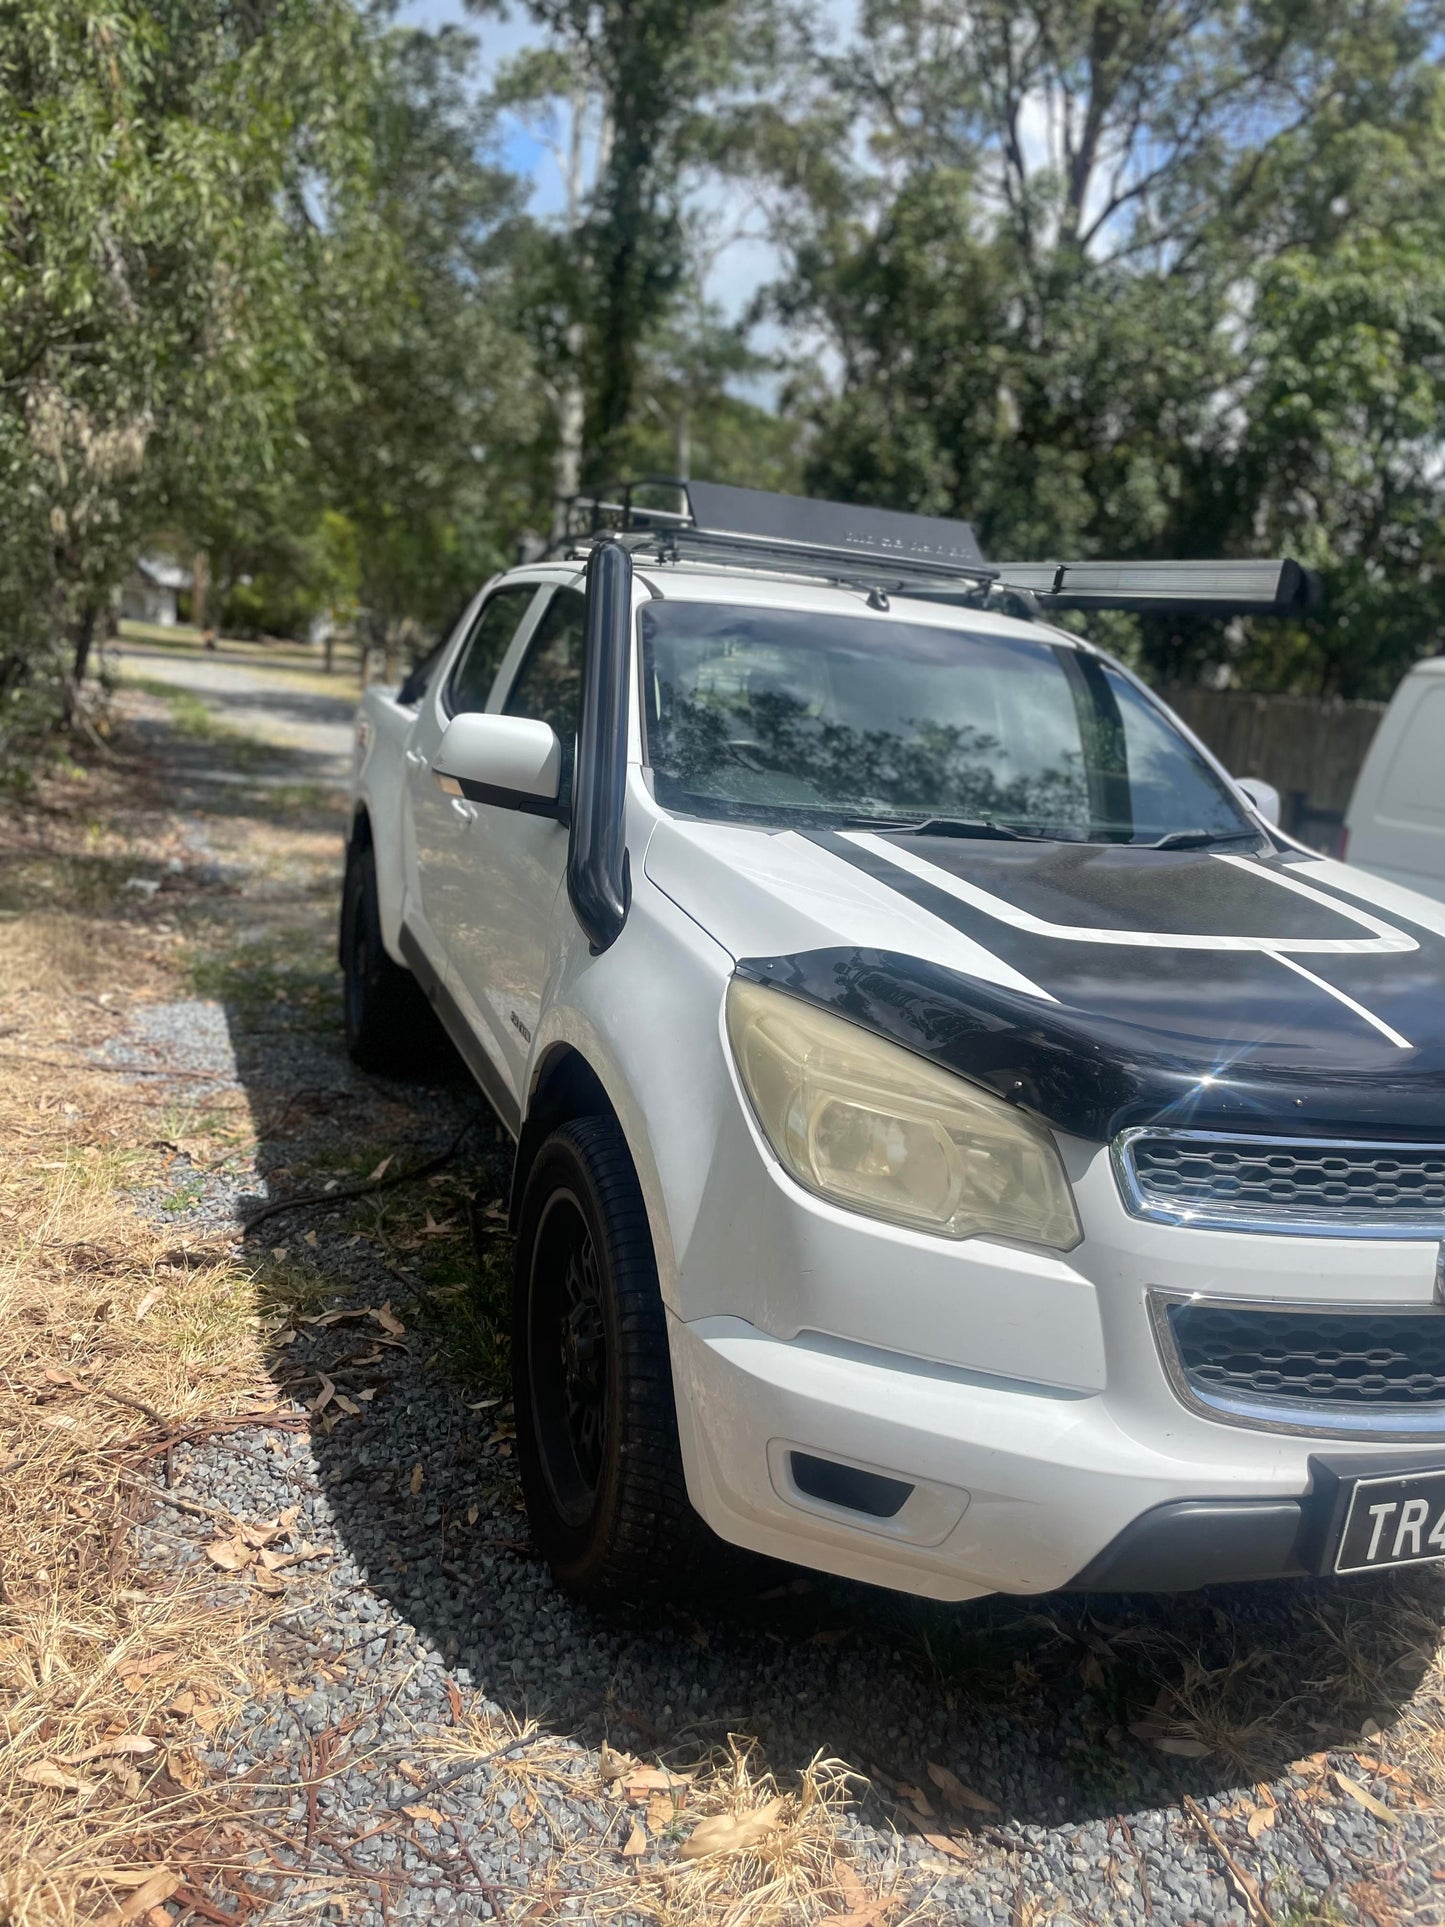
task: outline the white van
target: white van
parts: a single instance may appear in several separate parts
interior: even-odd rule
[[[1417,663],[1400,684],[1363,763],[1346,816],[1346,858],[1353,864],[1438,899],[1445,899],[1445,655]]]

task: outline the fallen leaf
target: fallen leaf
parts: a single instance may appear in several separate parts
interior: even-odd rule
[[[119,1736],[96,1744],[77,1753],[65,1756],[62,1763],[71,1766],[102,1758],[123,1755],[148,1755],[156,1750],[155,1742],[142,1736]]]
[[[501,1400],[499,1396],[495,1396],[468,1403],[467,1409],[471,1411],[481,1411],[490,1409],[500,1404]]]
[[[524,1832],[530,1824],[532,1816],[528,1808],[519,1801],[511,1809],[508,1816],[509,1822],[518,1833]]]
[[[417,1462],[412,1471],[409,1482],[409,1489],[412,1496],[416,1496],[421,1492],[424,1480],[424,1470],[421,1462]]]
[[[406,1328],[402,1321],[392,1312],[390,1299],[380,1309],[371,1309],[370,1316],[383,1330],[394,1336],[402,1336]]]
[[[166,1771],[178,1786],[194,1791],[209,1783],[209,1774],[193,1747],[177,1745],[166,1749]]]
[[[689,1773],[671,1773],[664,1769],[647,1767],[640,1767],[629,1770],[623,1783],[623,1790],[630,1801],[640,1804],[650,1795],[657,1792],[671,1793],[674,1788],[688,1786],[693,1776]]]
[[[1337,1769],[1332,1775],[1339,1788],[1377,1818],[1392,1826],[1399,1825],[1398,1815],[1382,1801],[1361,1784]]]
[[[719,1815],[700,1821],[680,1850],[681,1857],[688,1859],[708,1857],[717,1853],[740,1851],[753,1847],[777,1827],[783,1796],[776,1796],[755,1812],[738,1815]]]
[[[279,1596],[285,1592],[285,1582],[278,1574],[263,1567],[257,1567],[253,1572],[253,1582],[256,1590],[274,1596]]]
[[[896,1796],[905,1801],[923,1818],[932,1819],[936,1817],[936,1809],[924,1790],[906,1781],[896,1784]]]
[[[945,1766],[931,1762],[927,1765],[927,1775],[950,1806],[958,1812],[997,1815],[1002,1811],[997,1803],[965,1786],[953,1772]]]
[[[336,1395],[336,1389],[332,1380],[324,1374],[320,1374],[318,1378],[320,1390],[316,1398],[310,1402],[308,1409],[315,1413],[320,1413]]]
[[[380,1161],[368,1176],[367,1183],[379,1182],[386,1174],[394,1159],[395,1153],[390,1153]]]
[[[147,1291],[137,1303],[133,1315],[136,1322],[142,1321],[162,1295],[163,1287],[156,1286]]]
[[[304,1242],[311,1248],[316,1248],[318,1241],[318,1234],[314,1229],[305,1233]]]
[[[599,1775],[606,1782],[611,1782],[622,1778],[633,1764],[630,1757],[616,1750],[604,1741],[599,1752]],[[474,1507],[469,1510],[468,1523],[474,1523],[477,1509]]]
[[[172,1896],[183,1883],[183,1876],[161,1866],[117,1909],[118,1919],[127,1922],[138,1920]]]
[[[140,1680],[176,1662],[180,1655],[174,1651],[163,1651],[120,1661],[116,1668],[117,1676],[127,1682]]]
[[[453,1725],[459,1725],[462,1717],[463,1704],[460,1690],[454,1680],[447,1682],[447,1696]]]
[[[687,1787],[677,1786],[669,1793],[657,1792],[648,1799],[645,1810],[647,1824],[654,1835],[661,1835],[677,1822],[686,1804]]]
[[[622,1857],[629,1858],[636,1857],[646,1852],[648,1845],[648,1838],[640,1819],[634,1818],[628,1838],[621,1850]]]
[[[350,1398],[338,1392],[335,1397],[335,1402],[338,1408],[349,1416],[356,1416],[360,1414],[360,1406]]]
[[[433,1806],[422,1804],[404,1806],[402,1811],[414,1821],[425,1821],[438,1826],[446,1824],[446,1816]]]
[[[920,1829],[921,1836],[926,1842],[948,1858],[959,1861],[970,1861],[972,1857],[965,1847],[947,1835]]]
[[[96,1790],[94,1784],[66,1771],[57,1761],[45,1760],[20,1769],[19,1777],[28,1783],[58,1790],[88,1794]]]
[[[282,1260],[288,1255],[289,1247],[285,1245],[271,1248],[271,1254],[274,1260]]]
[[[1165,1733],[1156,1738],[1153,1743],[1158,1751],[1170,1756],[1195,1759],[1207,1756],[1211,1750],[1207,1743],[1189,1736]]]
[[[245,1544],[240,1535],[236,1534],[228,1539],[214,1541],[205,1548],[206,1556],[222,1570],[234,1572],[243,1570],[251,1564],[254,1556],[253,1549]]]
[[[246,1545],[259,1549],[290,1533],[299,1515],[299,1507],[292,1506],[286,1509],[273,1521],[261,1523],[242,1523],[238,1528],[238,1534]]]
[[[1278,1808],[1259,1806],[1250,1811],[1246,1824],[1250,1840],[1258,1840],[1262,1834],[1274,1826],[1278,1816]]]
[[[357,1396],[360,1401],[368,1403],[375,1399],[377,1387],[370,1387],[358,1391]]]
[[[468,1507],[466,1515],[466,1521],[469,1526],[474,1526],[477,1522],[480,1515],[479,1507],[474,1503]]]

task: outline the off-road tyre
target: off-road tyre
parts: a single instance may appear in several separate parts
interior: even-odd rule
[[[617,1122],[598,1116],[568,1122],[544,1141],[527,1177],[519,1215],[514,1288],[512,1362],[518,1457],[534,1542],[561,1585],[595,1604],[662,1591],[686,1592],[725,1550],[690,1506],[682,1470],[666,1327],[650,1233],[636,1173]],[[587,1411],[595,1405],[597,1422],[588,1432]]]
[[[343,888],[339,948],[342,969],[345,1035],[348,1054],[363,1070],[392,1075],[406,1075],[427,1067],[435,1054],[436,1018],[414,976],[390,957],[383,945],[374,855],[371,847],[354,843],[349,847]]]

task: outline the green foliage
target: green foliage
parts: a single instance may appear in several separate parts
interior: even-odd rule
[[[153,535],[206,558],[215,612],[247,631],[301,634],[318,614],[394,646],[419,640],[552,520],[556,492],[617,472],[671,471],[972,517],[994,555],[1290,553],[1324,572],[1325,611],[1295,625],[1115,621],[1106,639],[1159,678],[1225,675],[1243,686],[1381,696],[1445,626],[1445,300],[1445,0],[865,0],[854,43],[839,51],[811,0],[527,0],[546,36],[481,95],[472,37],[397,26],[391,0],[37,0],[0,14],[0,765],[11,771],[74,702],[119,577]],[[523,113],[554,143],[572,194],[562,221],[536,220],[496,155],[499,116]],[[762,222],[784,258],[781,280],[741,323],[710,301],[729,237]],[[779,370],[749,344],[765,312],[794,343],[778,412],[752,399]]]
[[[991,554],[1211,555],[1289,550],[1325,572],[1326,614],[1294,629],[1148,623],[1137,641],[1145,666],[1166,677],[1225,667],[1244,683],[1383,695],[1445,621],[1440,444],[1445,428],[1445,209],[1440,77],[1433,56],[1445,9],[1398,0],[1275,5],[1273,0],[1018,6],[1007,0],[871,0],[862,13],[862,50],[845,62],[815,50],[812,87],[754,129],[752,165],[784,188],[790,273],[775,302],[784,320],[823,336],[841,367],[837,387],[796,397],[818,429],[808,479],[821,492],[974,517]]]
[[[317,289],[327,284],[336,243],[327,226],[363,160],[348,77],[368,67],[359,18],[342,0],[278,0],[237,14],[225,3],[125,0],[99,11],[71,0],[43,0],[0,14],[0,634],[0,741],[11,751],[69,706],[110,591],[148,528],[256,488],[282,468],[299,398],[326,380],[326,365],[307,317]]]

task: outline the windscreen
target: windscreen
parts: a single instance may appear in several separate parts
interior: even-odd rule
[[[1162,711],[1111,665],[1066,643],[881,619],[703,603],[654,601],[640,612],[646,741],[657,801],[678,813],[743,821],[810,824],[839,819],[964,819],[1070,841],[1153,842],[1172,835],[1248,836],[1254,829],[1226,787]]]

